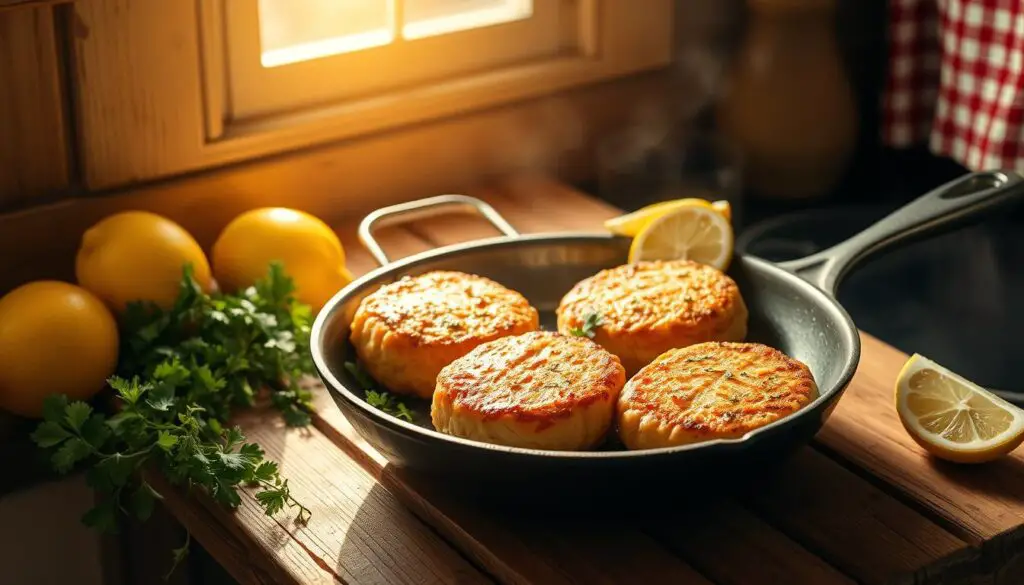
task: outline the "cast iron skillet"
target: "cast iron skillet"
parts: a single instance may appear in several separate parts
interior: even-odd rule
[[[563,452],[497,446],[448,436],[432,430],[427,402],[405,401],[417,411],[415,424],[400,420],[366,404],[364,392],[343,365],[356,359],[347,339],[352,316],[362,297],[399,277],[437,269],[457,270],[486,276],[522,293],[541,312],[544,328],[554,328],[554,311],[563,295],[580,279],[627,261],[628,239],[605,234],[520,234],[489,205],[467,196],[445,195],[391,206],[369,214],[360,225],[360,238],[382,266],[340,290],[319,313],[312,328],[312,355],[319,374],[337,404],[360,435],[396,466],[444,476],[448,485],[482,489],[510,488],[521,493],[555,493],[556,487],[578,492],[601,486],[621,493],[625,488],[646,486],[671,475],[704,479],[730,472],[757,470],[809,441],[832,411],[857,368],[860,352],[859,331],[834,296],[841,279],[854,265],[889,246],[943,228],[1017,198],[1024,192],[1024,175],[1011,171],[972,173],[933,190],[850,239],[830,249],[799,260],[775,264],[753,257],[736,255],[728,272],[737,282],[750,310],[748,340],[769,344],[808,364],[820,389],[820,397],[801,411],[735,440],[718,440],[671,448],[629,452],[611,440],[601,451]],[[391,262],[371,234],[376,227],[419,218],[454,209],[479,212],[506,236],[448,246]]]

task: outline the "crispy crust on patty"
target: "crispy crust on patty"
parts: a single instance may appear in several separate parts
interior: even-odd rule
[[[351,323],[350,339],[366,370],[379,382],[392,392],[429,398],[433,392],[438,371],[484,342],[539,329],[538,311],[520,294],[484,277],[451,271],[434,271],[412,277],[406,277],[382,287],[362,300]]]
[[[482,345],[445,367],[438,376],[432,404],[432,422],[439,431],[462,437],[502,445],[555,450],[575,450],[591,448],[602,441],[612,424],[615,406],[625,380],[625,373],[617,357],[585,338],[563,336],[552,332],[539,331],[503,338]]]
[[[746,336],[748,312],[738,287],[732,279],[715,268],[687,260],[642,262],[606,269],[576,284],[563,298],[557,310],[558,330],[565,334],[582,327],[589,315],[595,312],[601,314],[601,325],[595,329],[595,341],[619,357],[630,375],[667,350],[707,341],[740,341]]]
[[[756,343],[709,342],[668,351],[638,372],[624,387],[617,406],[618,435],[629,449],[665,447],[721,438],[738,438],[751,431],[798,411],[817,397],[818,389],[811,373],[806,365],[769,346]]]

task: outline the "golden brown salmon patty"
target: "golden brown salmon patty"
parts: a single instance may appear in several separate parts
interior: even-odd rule
[[[598,446],[612,426],[617,399],[625,381],[625,372],[618,359],[589,339],[563,336],[553,332],[539,331],[496,340],[482,345],[443,369],[438,377],[431,410],[433,424],[439,431],[464,438],[515,447],[557,450],[582,450]]]
[[[617,405],[617,425],[620,438],[629,449],[642,449],[672,446],[722,438],[738,438],[750,431],[794,413],[815,399],[818,394],[817,386],[807,366],[776,349],[757,343],[708,342],[668,351],[638,372],[625,386]]]
[[[382,287],[362,300],[351,323],[350,340],[369,374],[392,392],[430,398],[440,369],[481,344],[502,337],[539,329],[539,314],[522,295],[484,277],[451,271],[434,271],[413,277],[406,277]]]
[[[632,374],[667,350],[707,341],[741,341],[746,337],[748,312],[737,285],[731,278],[715,268],[691,261],[654,261],[623,265],[602,271],[576,284],[563,298],[557,310],[558,330],[566,335],[583,328],[589,316],[595,313],[600,316],[600,325],[595,328],[594,340],[620,358],[628,374]]]

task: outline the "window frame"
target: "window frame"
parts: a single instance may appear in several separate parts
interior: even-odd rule
[[[407,87],[286,114],[242,120],[231,118],[228,100],[223,28],[224,5],[221,1],[181,2],[138,2],[134,0],[78,0],[72,5],[75,30],[89,33],[70,35],[74,84],[73,106],[81,146],[77,153],[88,189],[103,189],[343,141],[394,135],[409,126],[444,120],[456,121],[475,111],[483,116],[499,107],[526,100],[550,97],[566,90],[668,66],[672,59],[674,0],[645,0],[644,10],[636,10],[635,0],[579,0],[573,51],[416,87]]]

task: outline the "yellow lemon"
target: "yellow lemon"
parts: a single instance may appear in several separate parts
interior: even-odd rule
[[[287,208],[260,208],[243,213],[228,224],[220,234],[212,249],[213,270],[218,284],[228,293],[242,289],[267,276],[271,262],[279,262],[296,287],[295,296],[300,302],[310,305],[315,313],[339,290],[351,281],[352,277],[345,265],[345,255],[342,245],[333,230],[319,219],[307,213]]]
[[[929,359],[916,354],[907,361],[897,378],[895,392],[897,412],[904,427],[914,440],[927,451],[939,458],[962,463],[982,463],[1001,457],[1018,447],[1024,440],[1024,411]]]
[[[120,312],[130,301],[148,301],[166,309],[172,306],[178,294],[185,263],[192,264],[194,278],[207,293],[212,289],[211,273],[208,261],[201,247],[187,231],[175,222],[153,213],[140,211],[128,211],[109,216],[88,229],[83,236],[76,260],[76,277],[79,284],[97,296],[116,312]]]
[[[629,263],[656,260],[691,260],[722,270],[727,268],[732,258],[734,237],[731,224],[725,217],[710,206],[698,202],[677,206],[661,215],[646,225],[633,239],[629,252]]]
[[[66,394],[70,399],[88,400],[103,388],[108,377],[114,373],[117,364],[119,336],[114,317],[98,298],[81,287],[57,281],[36,281],[15,289],[0,299],[0,407],[21,416],[36,418],[41,416],[44,401],[50,394]]]
[[[604,224],[605,228],[615,234],[630,237],[636,236],[642,229],[655,220],[677,208],[697,205],[707,207],[721,214],[727,221],[731,221],[731,206],[727,200],[713,201],[696,198],[686,198],[652,204],[630,213],[607,220]]]

